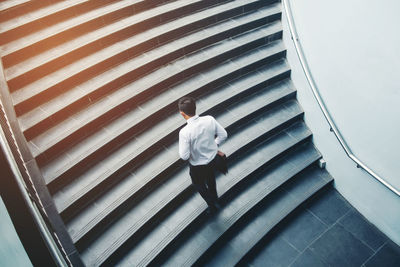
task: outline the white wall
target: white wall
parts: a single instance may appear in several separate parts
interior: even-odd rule
[[[335,122],[345,139],[355,154],[367,165],[398,188],[400,188],[400,165],[398,152],[400,148],[400,85],[399,81],[400,65],[400,32],[396,29],[400,23],[400,17],[396,14],[400,7],[400,2],[392,0],[376,1],[349,0],[329,1],[307,0],[291,0],[292,11],[299,37],[312,73],[325,103]],[[341,194],[369,220],[398,244],[400,244],[400,198],[362,170],[357,168],[354,162],[350,160],[329,128],[305,78],[289,34],[286,17],[283,17],[285,43],[288,49],[288,61],[292,68],[292,79],[298,91],[298,98],[305,112],[305,119],[314,134],[314,141],[327,162],[327,169],[335,179],[335,185]]]

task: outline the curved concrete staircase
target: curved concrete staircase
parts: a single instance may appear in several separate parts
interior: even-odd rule
[[[279,1],[233,0],[194,0],[158,1],[149,0],[67,1],[41,1],[7,0],[0,4],[0,44],[5,76],[19,124],[65,226],[85,265],[89,266],[108,265],[144,266],[150,264],[182,265],[201,264],[211,251],[215,255],[219,248],[228,266],[238,263],[254,245],[283,219],[311,196],[331,182],[332,178],[315,163],[322,157],[312,144],[312,134],[303,121],[303,112],[296,99],[296,91],[290,80],[290,68],[285,59],[285,48],[282,41],[281,8]],[[178,132],[185,122],[177,112],[177,100],[186,94],[198,98],[198,114],[211,114],[228,130],[229,138],[220,148],[229,155],[229,175],[217,177],[217,185],[223,208],[215,217],[205,215],[206,204],[191,186],[187,165],[178,156]],[[230,254],[223,242],[239,234],[237,227],[245,224],[250,225],[247,243],[238,253]]]

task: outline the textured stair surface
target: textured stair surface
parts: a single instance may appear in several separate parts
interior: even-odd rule
[[[332,180],[329,174],[317,167],[317,162],[322,156],[312,143],[312,134],[303,121],[303,111],[296,99],[296,90],[290,79],[290,67],[286,61],[286,50],[282,40],[281,5],[277,0],[179,0],[37,1],[9,0],[0,3],[0,51],[6,79],[19,124],[67,231],[87,266],[111,265],[139,266],[164,264],[170,266],[206,265],[229,266],[242,262],[254,246],[295,209]],[[228,132],[228,140],[219,148],[228,155],[229,174],[217,176],[217,188],[222,207],[215,216],[207,215],[205,202],[191,185],[187,165],[178,156],[178,132],[186,123],[177,111],[177,101],[183,95],[197,98],[197,114],[214,116]]]
[[[295,176],[293,180],[274,191],[280,183],[284,183],[286,178],[299,170],[282,165],[277,169],[269,170],[259,178],[252,187],[241,193],[233,199],[229,200],[228,204],[219,215],[197,227],[195,234],[191,233],[187,239],[173,255],[169,257],[167,262],[163,263],[167,266],[188,266],[195,263],[201,255],[206,266],[232,266],[238,263],[241,258],[254,246],[280,221],[305,200],[327,184],[331,180],[319,175],[320,170],[315,170],[316,166],[307,168]],[[217,250],[216,255],[210,255],[212,250]],[[251,194],[252,197],[247,196]]]

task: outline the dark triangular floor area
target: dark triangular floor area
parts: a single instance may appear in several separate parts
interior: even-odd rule
[[[400,266],[400,248],[368,221],[335,190],[333,186],[329,186],[304,204],[290,216],[270,234],[264,237],[262,241],[257,245],[247,257],[243,259],[240,265],[245,266],[302,266],[306,267],[319,266]]]

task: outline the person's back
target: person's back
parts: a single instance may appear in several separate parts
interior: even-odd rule
[[[190,149],[185,151],[186,152],[182,151],[181,156],[184,159],[189,159],[190,165],[202,165],[207,164],[216,156],[218,149],[219,139],[222,139],[221,136],[226,136],[225,131],[216,121],[212,116],[198,116],[196,115],[188,119],[187,124],[180,132],[180,140],[183,141],[188,142]],[[188,150],[190,154],[189,158],[187,158],[187,154]],[[215,135],[218,135],[216,140]]]
[[[211,116],[204,116],[200,117],[195,114],[196,107],[194,98],[184,97],[179,100],[178,105],[180,113],[187,121],[187,125],[179,131],[179,151],[180,157],[184,160],[189,160],[190,166],[190,174],[193,184],[208,204],[211,211],[216,211],[218,204],[218,196],[216,190],[214,171],[216,167],[216,163],[217,154],[223,156],[222,152],[218,151],[218,147],[227,137],[227,133],[223,127]]]

